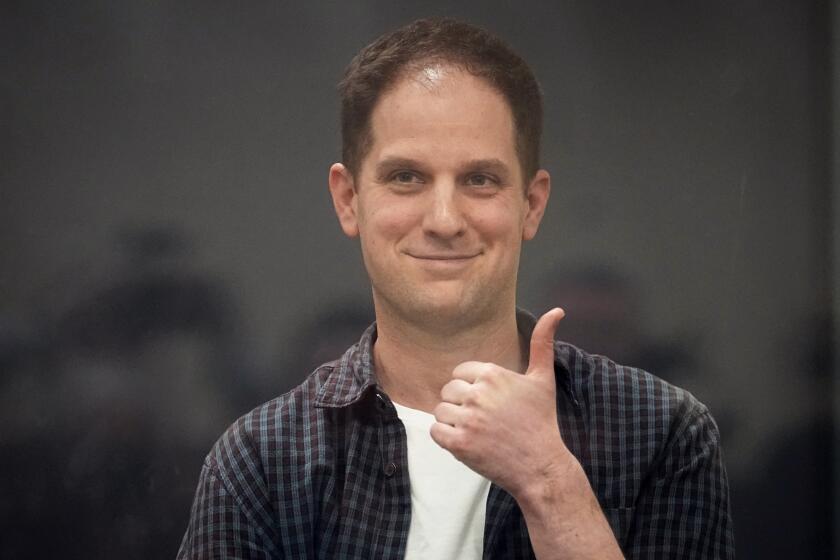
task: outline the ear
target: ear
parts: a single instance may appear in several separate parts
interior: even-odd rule
[[[353,177],[349,170],[341,163],[336,163],[331,166],[329,173],[328,183],[336,214],[342,229],[347,236],[354,237],[359,236],[359,230],[357,218],[357,195]]]
[[[527,241],[533,239],[537,232],[539,225],[544,214],[549,197],[550,191],[550,175],[546,170],[540,169],[534,176],[527,188],[526,192],[527,210],[525,215],[523,231],[523,240]]]

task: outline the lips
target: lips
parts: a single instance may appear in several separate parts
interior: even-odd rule
[[[463,254],[422,254],[406,253],[410,256],[416,259],[438,261],[450,261],[465,260],[473,258],[479,255],[481,253]]]

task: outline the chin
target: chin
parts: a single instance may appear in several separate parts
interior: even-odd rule
[[[374,287],[374,298],[387,308],[407,322],[428,325],[444,330],[467,327],[492,314],[491,310],[499,304],[501,295],[497,289],[490,289],[489,285],[481,279],[432,281],[415,281],[404,277],[401,282],[379,282]]]
[[[404,301],[402,307],[403,311],[409,320],[433,326],[445,333],[451,329],[456,330],[463,328],[474,322],[477,315],[481,314],[486,305],[479,305],[475,298],[464,294],[442,294],[438,293],[424,297],[417,297],[418,293],[409,301]]]

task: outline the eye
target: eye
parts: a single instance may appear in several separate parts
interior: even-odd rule
[[[391,177],[391,181],[401,184],[409,184],[422,182],[418,175],[415,172],[404,170],[394,173]]]
[[[480,187],[486,187],[498,185],[498,181],[492,177],[484,174],[474,174],[467,177],[466,181],[467,185],[471,186]]]

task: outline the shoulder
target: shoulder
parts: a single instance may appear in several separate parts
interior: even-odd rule
[[[216,442],[205,459],[205,467],[232,493],[239,494],[250,491],[246,486],[263,481],[277,466],[279,454],[287,454],[289,447],[294,448],[302,433],[311,430],[319,421],[324,412],[316,406],[317,396],[337,366],[337,360],[318,367],[300,384],[291,390],[262,404],[239,418],[229,426]]]
[[[572,391],[582,408],[590,415],[600,415],[618,418],[640,417],[656,425],[665,425],[676,428],[685,421],[709,414],[707,407],[686,390],[669,383],[653,374],[635,367],[618,363],[605,356],[589,353],[571,344],[557,341],[555,349],[556,359],[567,370]]]
[[[719,430],[708,408],[689,392],[641,369],[620,364],[604,356],[589,353],[568,343],[558,342],[556,346],[556,360],[567,370],[571,391],[578,404],[577,409],[583,424],[587,443],[581,442],[590,452],[593,463],[610,461],[620,455],[625,461],[647,469],[660,467],[665,457],[694,446],[698,452],[716,453],[720,443]]]
[[[583,426],[575,441],[579,456],[606,515],[628,557],[668,556],[692,554],[705,558],[731,558],[733,554],[731,519],[728,502],[728,484],[718,428],[708,408],[689,392],[638,368],[622,365],[603,356],[590,354],[564,342],[556,345],[556,360],[567,367]]]
[[[310,464],[319,457],[318,438],[308,437],[310,431],[317,431],[323,410],[316,406],[317,396],[335,368],[331,362],[318,368],[301,384],[287,393],[265,403],[239,418],[222,434],[206,457],[202,470],[191,515],[191,521],[183,542],[180,557],[206,556],[223,544],[227,551],[239,550],[258,551],[274,558],[280,543],[290,542],[290,533],[297,542],[305,539],[306,533],[298,530],[311,521],[315,508],[282,508],[281,504],[301,504],[300,494],[311,488]]]
[[[714,502],[716,515],[725,515],[726,478],[721,456],[719,431],[707,407],[689,392],[638,368],[622,365],[604,356],[588,353],[570,344],[559,342],[556,346],[556,362],[566,369],[572,394],[577,404],[567,420],[568,429],[564,436],[571,449],[581,462],[601,503],[611,518],[619,536],[626,535],[633,506],[648,500],[646,507],[667,510],[668,498],[675,489],[698,494],[710,504]]]

